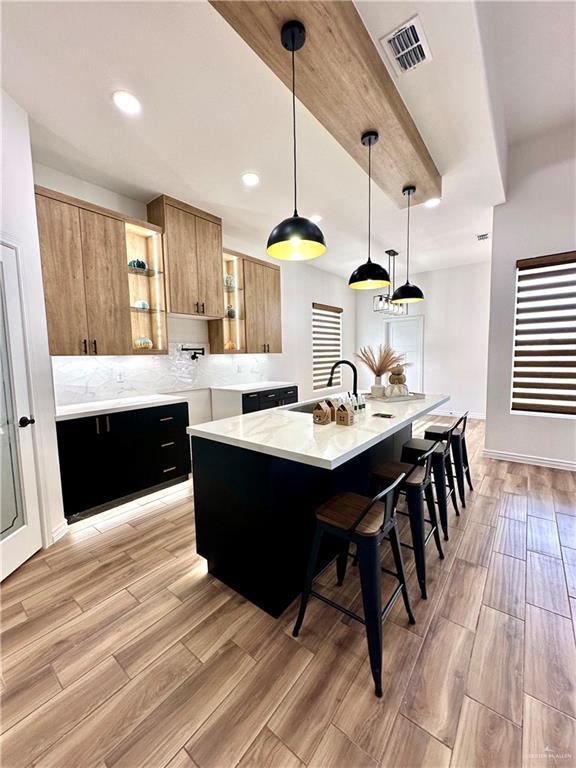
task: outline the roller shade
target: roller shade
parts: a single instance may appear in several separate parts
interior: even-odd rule
[[[342,358],[342,308],[316,303],[312,303],[312,345],[313,367],[313,390],[326,388],[327,383],[332,365]],[[333,386],[341,386],[342,381],[341,374],[341,368],[338,368],[333,379]]]
[[[576,251],[535,258],[518,260],[517,268],[512,396],[511,409],[517,411],[563,415],[576,415]]]

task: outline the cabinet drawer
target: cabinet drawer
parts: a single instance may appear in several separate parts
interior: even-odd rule
[[[280,390],[268,390],[259,393],[260,409],[275,407],[278,403],[280,395]]]
[[[154,437],[158,436],[160,439],[164,435],[185,434],[185,430],[188,425],[188,408],[187,403],[175,404],[143,409],[140,411],[142,423],[153,433]]]
[[[293,402],[297,401],[298,395],[298,387],[294,386],[295,387],[284,388],[278,391],[279,399],[288,402]],[[296,400],[292,400],[293,397]]]
[[[256,392],[252,393],[246,393],[242,395],[242,410],[243,414],[254,412],[260,410],[260,406],[259,395],[261,393]]]

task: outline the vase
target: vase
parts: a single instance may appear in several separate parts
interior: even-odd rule
[[[375,384],[371,388],[371,394],[376,397],[383,397],[385,387],[382,384],[382,376],[375,376]]]

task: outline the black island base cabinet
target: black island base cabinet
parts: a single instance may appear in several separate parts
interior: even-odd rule
[[[58,445],[65,516],[71,522],[115,505],[118,501],[136,497],[152,490],[186,480],[191,470],[189,440],[186,434],[188,423],[188,403],[173,404],[72,419],[57,422]]]

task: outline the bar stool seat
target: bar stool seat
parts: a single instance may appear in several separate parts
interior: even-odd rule
[[[443,425],[434,425],[430,427],[427,427],[425,431],[425,439],[445,440],[447,433],[447,427]],[[453,434],[455,437],[459,437],[463,434],[461,429],[454,429]]]
[[[352,527],[366,506],[369,500],[360,494],[349,492],[345,492],[333,497],[316,510],[317,519],[337,528],[346,530]],[[380,529],[384,513],[383,503],[377,501],[356,527],[355,532],[360,535],[367,536],[374,535]],[[395,480],[399,473],[393,476]]]
[[[398,596],[402,595],[409,621],[413,624],[415,620],[411,611],[396,521],[396,507],[400,484],[405,476],[401,475],[372,499],[350,492],[341,493],[321,505],[316,511],[316,529],[310,553],[306,577],[300,603],[299,613],[293,630],[293,636],[298,637],[302,626],[308,601],[311,596],[317,598],[365,626],[369,657],[376,695],[382,697],[382,623]],[[356,557],[359,565],[363,611],[363,616],[359,615],[313,588],[317,562],[324,534],[339,539],[339,551],[336,562],[337,584],[341,586],[345,577],[351,544],[356,544]],[[381,600],[381,569],[398,579],[398,585],[383,607]],[[381,568],[380,559],[380,546],[385,539],[390,541],[396,571]]]
[[[395,478],[400,474],[406,474],[407,476],[402,483],[406,486],[421,486],[425,480],[425,466],[419,466],[414,469],[414,464],[404,462],[390,461],[386,461],[386,463],[378,466],[374,473],[379,478],[383,480],[391,480]]]
[[[418,438],[412,438],[403,444],[403,455],[405,449],[409,451],[410,450],[416,451],[419,453],[425,452],[431,448],[433,442],[443,441],[441,436],[435,439],[437,440]],[[434,454],[443,454],[446,449],[445,445],[441,443],[434,448]]]

